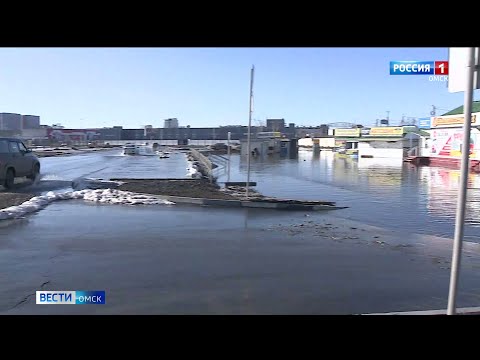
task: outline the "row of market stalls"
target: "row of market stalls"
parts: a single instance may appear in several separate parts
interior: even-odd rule
[[[389,126],[381,127],[361,128],[335,129],[334,133],[335,141],[335,147],[338,152],[355,157],[364,158],[389,158],[402,160],[412,152],[419,153],[421,147],[425,147],[429,134],[419,129],[415,126],[399,126],[395,127]]]
[[[431,166],[445,166],[458,168],[460,165],[462,152],[468,148],[470,153],[470,160],[471,170],[480,171],[480,100],[473,103],[471,118],[471,132],[469,144],[463,145],[463,126],[465,118],[463,111],[463,105],[441,116],[433,117],[424,119],[420,126],[431,135],[427,146],[421,155],[427,157]]]
[[[463,143],[463,126],[464,120],[463,105],[443,115],[419,119],[419,126],[403,126],[393,127],[389,126],[368,128],[355,128],[335,129],[334,135],[335,139],[335,147],[338,151],[354,157],[404,159],[415,159],[417,164],[421,162],[426,165],[437,166],[459,167],[462,153],[466,147]],[[470,152],[471,169],[480,171],[480,101],[475,101],[472,108],[471,125],[471,135],[469,144],[467,145]]]

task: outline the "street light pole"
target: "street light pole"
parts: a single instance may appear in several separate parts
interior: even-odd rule
[[[230,182],[230,172],[231,152],[230,146],[231,140],[231,132],[228,132],[227,146],[228,146],[227,150],[228,162],[228,177],[227,175],[228,180],[226,181]]]
[[[461,175],[458,196],[456,214],[455,230],[449,292],[447,315],[455,315],[456,311],[456,301],[458,286],[458,281],[460,268],[462,247],[464,231],[464,225],[466,206],[467,189],[469,170],[470,141],[471,127],[471,119],[473,95],[474,76],[475,68],[475,48],[468,48],[468,59],[466,75],[466,87],[464,95],[464,113],[463,136],[463,143],[461,149],[462,156],[461,163]]]
[[[253,64],[251,70],[250,86],[250,90],[249,113],[248,131],[247,136],[247,171],[246,192],[246,196],[248,199],[249,195],[250,171],[251,146],[251,125],[253,106],[253,93],[254,71],[254,67]]]

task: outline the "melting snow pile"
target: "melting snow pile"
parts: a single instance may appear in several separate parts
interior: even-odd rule
[[[219,189],[219,191],[226,193],[237,198],[244,198],[246,194],[246,187],[238,186],[227,186],[229,187]],[[249,198],[254,199],[266,199],[267,197],[261,194],[254,189],[249,189]]]
[[[118,190],[114,189],[99,189],[95,190],[84,190],[73,192],[75,197],[75,193],[82,193],[84,200],[103,203],[121,204],[134,205],[152,205],[165,204],[170,205],[175,203],[160,198],[154,195],[142,194],[125,191]]]
[[[82,199],[93,202],[117,204],[138,205],[152,205],[163,204],[170,205],[175,203],[161,199],[153,195],[141,194],[113,189],[85,189],[85,190],[56,193],[51,191],[44,195],[34,197],[18,206],[14,206],[0,210],[0,220],[16,218],[24,216],[25,214],[37,211],[43,208],[52,202],[59,200]]]
[[[47,174],[45,175],[41,175],[41,176],[39,180],[46,181],[65,181],[68,180],[63,177],[59,176],[55,174]]]
[[[197,179],[202,177],[202,174],[199,172],[197,164],[190,160],[187,161],[188,165],[187,170],[187,175],[188,177]]]

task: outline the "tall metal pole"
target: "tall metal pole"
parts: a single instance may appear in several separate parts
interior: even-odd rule
[[[230,146],[231,136],[231,132],[228,132],[227,146],[228,146],[227,150],[228,162],[228,172],[227,181],[230,182],[230,171],[231,153]]]
[[[464,117],[462,150],[461,169],[461,174],[456,213],[455,231],[452,258],[452,263],[450,281],[448,304],[447,315],[455,315],[456,311],[456,301],[458,286],[458,282],[461,260],[462,245],[464,232],[464,225],[466,206],[467,187],[468,183],[469,167],[471,118],[473,95],[473,88],[475,65],[475,48],[469,48],[468,55],[468,60],[466,72],[467,79],[466,83],[466,87],[464,95]]]
[[[251,125],[253,106],[253,93],[254,71],[254,66],[252,65],[251,73],[250,86],[250,90],[249,113],[249,118],[247,138],[247,171],[246,192],[246,196],[248,199],[249,195],[250,171],[251,148]]]

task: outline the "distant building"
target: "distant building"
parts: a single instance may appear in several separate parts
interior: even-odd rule
[[[63,129],[47,128],[47,136],[50,140],[55,141],[60,141],[68,143],[78,144],[83,143],[90,141],[99,140],[100,135],[98,129]]]
[[[277,154],[281,157],[285,157],[290,155],[292,150],[291,143],[291,139],[279,138],[272,137],[270,138],[252,138],[250,142],[250,147],[248,147],[248,139],[240,139],[241,151],[241,156],[247,156],[262,157]],[[296,141],[295,143],[295,149],[296,147]]]
[[[188,126],[184,127],[170,128],[155,128],[149,125],[142,128],[126,129],[121,126],[116,126],[108,128],[80,129],[66,129],[60,126],[46,126],[44,125],[39,127],[49,129],[46,134],[50,140],[61,141],[71,140],[74,141],[84,141],[98,140],[107,142],[121,140],[176,140],[184,142],[190,140],[194,141],[203,140],[221,142],[227,142],[229,132],[231,141],[247,139],[248,126],[229,126],[197,128],[193,128]],[[290,139],[294,138],[295,127],[293,123],[282,133],[278,132],[281,137]],[[252,138],[256,138],[259,133],[267,131],[265,127],[260,127],[252,126],[251,132]],[[33,134],[33,132],[24,130],[25,134]],[[294,136],[289,136],[291,131]]]
[[[283,119],[267,119],[266,121],[266,125],[267,131],[274,132],[281,132],[283,133],[285,129],[285,120]]]
[[[144,135],[147,139],[148,138],[151,136],[153,127],[152,125],[145,125],[144,128]]]
[[[308,137],[313,138],[324,137],[329,136],[329,126],[324,124],[316,127],[297,127],[295,133],[297,138],[303,138]]]
[[[122,129],[121,134],[121,140],[145,140],[144,129]]]
[[[9,130],[16,131],[16,130],[20,131],[22,128],[22,116],[21,114],[11,113],[0,113],[0,130]]]
[[[20,138],[24,140],[44,140],[48,138],[47,135],[47,128],[45,127],[38,127],[40,128],[28,129],[22,129],[21,134],[17,135]]]
[[[294,123],[290,123],[289,122],[288,127],[285,128],[284,133],[288,138],[297,138],[296,134],[296,130],[295,125]]]
[[[25,129],[39,129],[40,127],[40,116],[32,115],[22,115],[22,128]]]
[[[98,136],[99,140],[103,140],[106,142],[110,141],[121,140],[122,138],[122,133],[123,127],[121,126],[113,126],[115,127],[108,128],[104,128],[96,129],[99,135]]]
[[[164,128],[178,128],[179,126],[178,120],[179,119],[175,118],[164,119]]]

